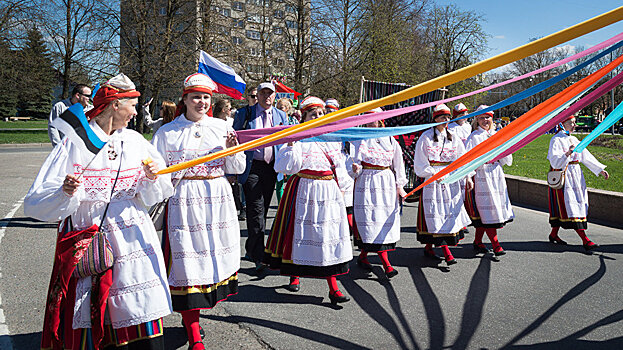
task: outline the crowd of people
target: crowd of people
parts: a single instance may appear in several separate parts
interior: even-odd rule
[[[348,142],[294,142],[238,153],[166,175],[156,175],[160,169],[238,145],[236,131],[302,123],[339,109],[338,100],[309,96],[300,101],[298,110],[288,98],[275,101],[275,86],[269,81],[247,91],[248,105],[233,112],[229,100],[212,101],[216,85],[208,76],[196,72],[183,81],[180,103],[163,102],[159,112],[161,118],[154,121],[146,113],[145,124],[154,128],[152,143],[126,126],[137,113],[138,92],[128,77],[120,73],[101,86],[93,98],[93,107],[87,112],[93,132],[109,140],[98,155],[85,154],[66,137],[56,143],[24,200],[25,214],[45,221],[59,221],[57,245],[44,322],[42,349],[164,349],[162,318],[175,311],[181,314],[191,350],[204,349],[202,341],[205,333],[199,324],[200,309],[208,309],[238,292],[238,273],[241,257],[239,218],[247,221],[248,236],[245,242],[245,258],[253,262],[259,274],[267,267],[289,277],[288,291],[300,291],[301,277],[326,279],[331,304],[345,303],[351,299],[339,290],[337,277],[348,273],[353,257],[352,241],[360,249],[355,265],[364,271],[373,270],[367,254],[378,254],[388,280],[399,274],[389,261],[389,253],[397,247],[401,230],[401,202],[405,200],[407,180],[402,148],[392,136]],[[496,257],[505,254],[496,233],[514,218],[502,167],[513,163],[511,155],[485,164],[460,181],[449,184],[436,181],[422,189],[417,216],[417,240],[424,245],[424,256],[451,265],[458,263],[449,249],[464,238],[468,225],[475,228],[473,247],[476,253],[491,252],[482,241],[486,232]],[[586,237],[587,190],[579,163],[585,164],[593,173],[609,178],[603,166],[587,150],[573,154],[575,118],[571,117],[560,124],[560,131],[552,138],[548,155],[552,169],[564,170],[564,187],[549,190],[551,234],[548,239],[554,244],[568,244],[559,237],[559,228],[575,229],[587,251],[599,247]],[[467,115],[467,108],[459,102],[452,110],[443,103],[435,107],[431,116],[438,125],[421,133],[414,150],[414,169],[417,176],[427,179],[496,133],[492,112],[483,111],[470,123],[464,119],[448,124],[452,118]],[[88,276],[74,274],[85,240],[76,237],[92,237],[88,244],[94,244],[97,229],[107,239],[114,258],[111,268]],[[159,203],[164,204],[161,241],[147,209]],[[276,217],[265,242],[267,212],[276,188],[279,201]],[[91,91],[85,86],[78,86],[68,103],[77,103]],[[385,127],[382,120],[362,125],[369,128]],[[55,106],[50,118],[58,116],[63,108]],[[440,247],[444,257],[436,255],[433,247]],[[147,112],[151,101],[142,107]]]

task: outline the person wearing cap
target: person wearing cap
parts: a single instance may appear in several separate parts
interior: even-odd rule
[[[336,99],[332,98],[330,98],[325,101],[325,114],[328,114],[335,111],[339,110],[340,106],[339,107],[339,103]]]
[[[219,302],[238,292],[238,281],[237,272],[240,266],[240,232],[232,190],[224,174],[241,174],[245,169],[245,156],[241,152],[227,157],[194,166],[174,173],[175,192],[167,203],[163,233],[163,248],[168,267],[168,279],[170,286],[174,311],[180,312],[186,329],[191,349],[204,349],[199,322],[199,310],[212,308]],[[173,122],[163,125],[154,136],[153,143],[167,161],[169,166],[238,145],[235,135],[224,119],[208,117],[215,84],[207,75],[196,73],[185,78],[182,99],[177,111],[178,116]]]
[[[405,167],[401,147],[392,136],[352,142],[355,149],[353,171],[356,177],[354,193],[354,231],[355,243],[361,251],[356,264],[367,271],[372,271],[372,266],[366,256],[371,252],[377,253],[383,265],[386,276],[392,278],[398,274],[398,270],[392,267],[388,258],[388,252],[395,250],[396,244],[400,237],[400,203],[406,195],[403,187],[408,181],[406,177]],[[376,121],[364,125],[368,127],[381,127],[381,121]],[[370,112],[377,113],[383,111],[379,108]]]
[[[475,252],[487,254],[488,250],[482,241],[485,232],[491,241],[495,257],[506,254],[498,240],[497,231],[513,220],[514,215],[509,197],[504,173],[502,167],[503,165],[512,166],[512,154],[493,162],[488,162],[475,170],[475,174],[473,178],[474,188],[466,193],[465,206],[473,225],[476,229],[473,245]],[[495,126],[493,122],[493,110],[476,116],[477,129],[468,137],[466,144],[466,151],[472,149],[496,133]],[[486,109],[488,105],[481,105],[477,108],[477,112]]]
[[[467,139],[472,131],[472,127],[470,123],[465,119],[460,119],[456,121],[448,124],[448,130],[453,134],[458,136],[465,145]],[[469,113],[467,107],[463,103],[459,103],[453,108],[452,113],[453,119],[459,118],[464,116]]]
[[[452,255],[448,247],[457,245],[464,235],[462,229],[471,223],[469,217],[464,207],[464,191],[461,181],[449,184],[442,184],[439,180],[424,187],[419,200],[417,222],[417,237],[418,241],[425,244],[424,256],[434,259],[440,259],[434,252],[432,246],[436,245],[442,248],[447,266],[458,263]],[[462,141],[458,137],[447,130],[447,123],[450,119],[451,111],[444,103],[435,107],[433,111],[433,119],[435,123],[443,123],[423,132],[416,144],[414,154],[414,169],[417,176],[428,179],[465,153],[465,148]],[[474,174],[469,174],[465,185],[468,190],[474,187],[471,178]]]
[[[275,164],[276,171],[291,175],[288,181],[273,224],[266,246],[264,261],[273,269],[278,269],[282,275],[291,275],[288,290],[295,292],[300,288],[299,276],[325,278],[329,286],[329,298],[332,304],[347,302],[351,299],[339,291],[336,277],[349,271],[348,265],[352,257],[352,252],[349,229],[341,185],[348,181],[340,142],[294,142],[282,147],[277,154]],[[304,122],[324,115],[324,102],[317,97],[309,96],[300,103]]]
[[[246,202],[246,215],[248,236],[245,245],[246,256],[255,263],[257,272],[261,272],[264,267],[262,263],[264,252],[264,235],[266,218],[277,180],[277,173],[274,169],[274,156],[282,145],[278,145],[252,151],[246,151],[246,168],[244,173],[239,176],[239,182],[242,184]],[[269,82],[263,82],[257,88],[258,103],[250,107],[239,110],[234,120],[233,129],[238,130],[268,128],[283,125],[289,125],[287,115],[282,111],[273,107],[275,96],[275,86]]]
[[[50,124],[66,110],[74,104],[79,103],[86,109],[89,105],[89,100],[91,96],[91,90],[87,85],[81,84],[77,84],[73,89],[70,97],[55,103],[50,112],[48,122],[48,135],[53,147],[60,143],[64,135],[57,129]]]
[[[140,134],[125,127],[137,113],[136,108],[140,94],[130,79],[120,73],[102,85],[94,99],[94,107],[88,114],[90,127],[100,139],[108,139],[102,150],[95,155],[85,152],[66,137],[55,147],[47,158],[24,200],[25,215],[44,221],[60,221],[52,276],[45,310],[41,349],[98,349],[106,347],[132,349],[164,349],[162,318],[172,312],[171,301],[158,235],[145,208],[170,196],[173,192],[169,174],[156,176],[157,171],[166,165],[157,150]],[[114,259],[113,267],[101,274],[80,278],[74,275],[77,245],[66,236],[90,229],[97,224],[110,243]]]
[[[575,116],[571,116],[559,125],[559,130],[552,138],[549,145],[548,158],[552,170],[562,170],[564,174],[564,186],[559,189],[549,188],[549,221],[552,229],[548,240],[554,244],[567,245],[567,243],[558,236],[559,228],[574,229],[581,239],[585,250],[590,251],[599,246],[586,237],[588,205],[588,194],[583,173],[579,163],[583,164],[597,176],[602,176],[607,180],[610,174],[605,170],[606,166],[601,163],[586,149],[579,153],[573,151],[579,140],[570,134],[576,129]]]

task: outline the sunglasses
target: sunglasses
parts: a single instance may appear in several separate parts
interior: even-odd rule
[[[249,95],[250,98],[257,98],[257,95]]]

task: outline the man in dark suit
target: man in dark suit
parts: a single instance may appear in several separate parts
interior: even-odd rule
[[[266,215],[269,208],[275,186],[277,175],[273,167],[276,153],[280,147],[275,146],[253,151],[246,151],[247,165],[245,172],[239,176],[239,181],[242,185],[246,201],[246,213],[248,236],[245,246],[246,254],[256,265],[256,270],[261,271],[264,266],[261,262],[264,254],[264,235]],[[275,96],[275,87],[271,82],[260,83],[257,89],[257,104],[239,109],[234,119],[233,129],[238,130],[267,128],[282,125],[288,125],[288,118],[284,112],[273,107]]]

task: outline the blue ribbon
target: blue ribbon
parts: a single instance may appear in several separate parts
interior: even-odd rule
[[[588,135],[575,147],[573,152],[580,153],[596,138],[608,129],[623,117],[623,101]]]
[[[388,128],[361,128],[359,127],[349,128],[302,140],[310,142],[312,141],[337,142],[352,141],[398,135],[406,134],[424,130],[445,123],[429,123],[417,125],[396,127]],[[465,116],[451,120],[447,123],[472,117],[502,108],[532,96],[552,86],[605,56],[623,46],[623,41],[608,48],[590,59],[559,75],[531,87],[521,92],[495,104],[479,111],[475,111]]]

